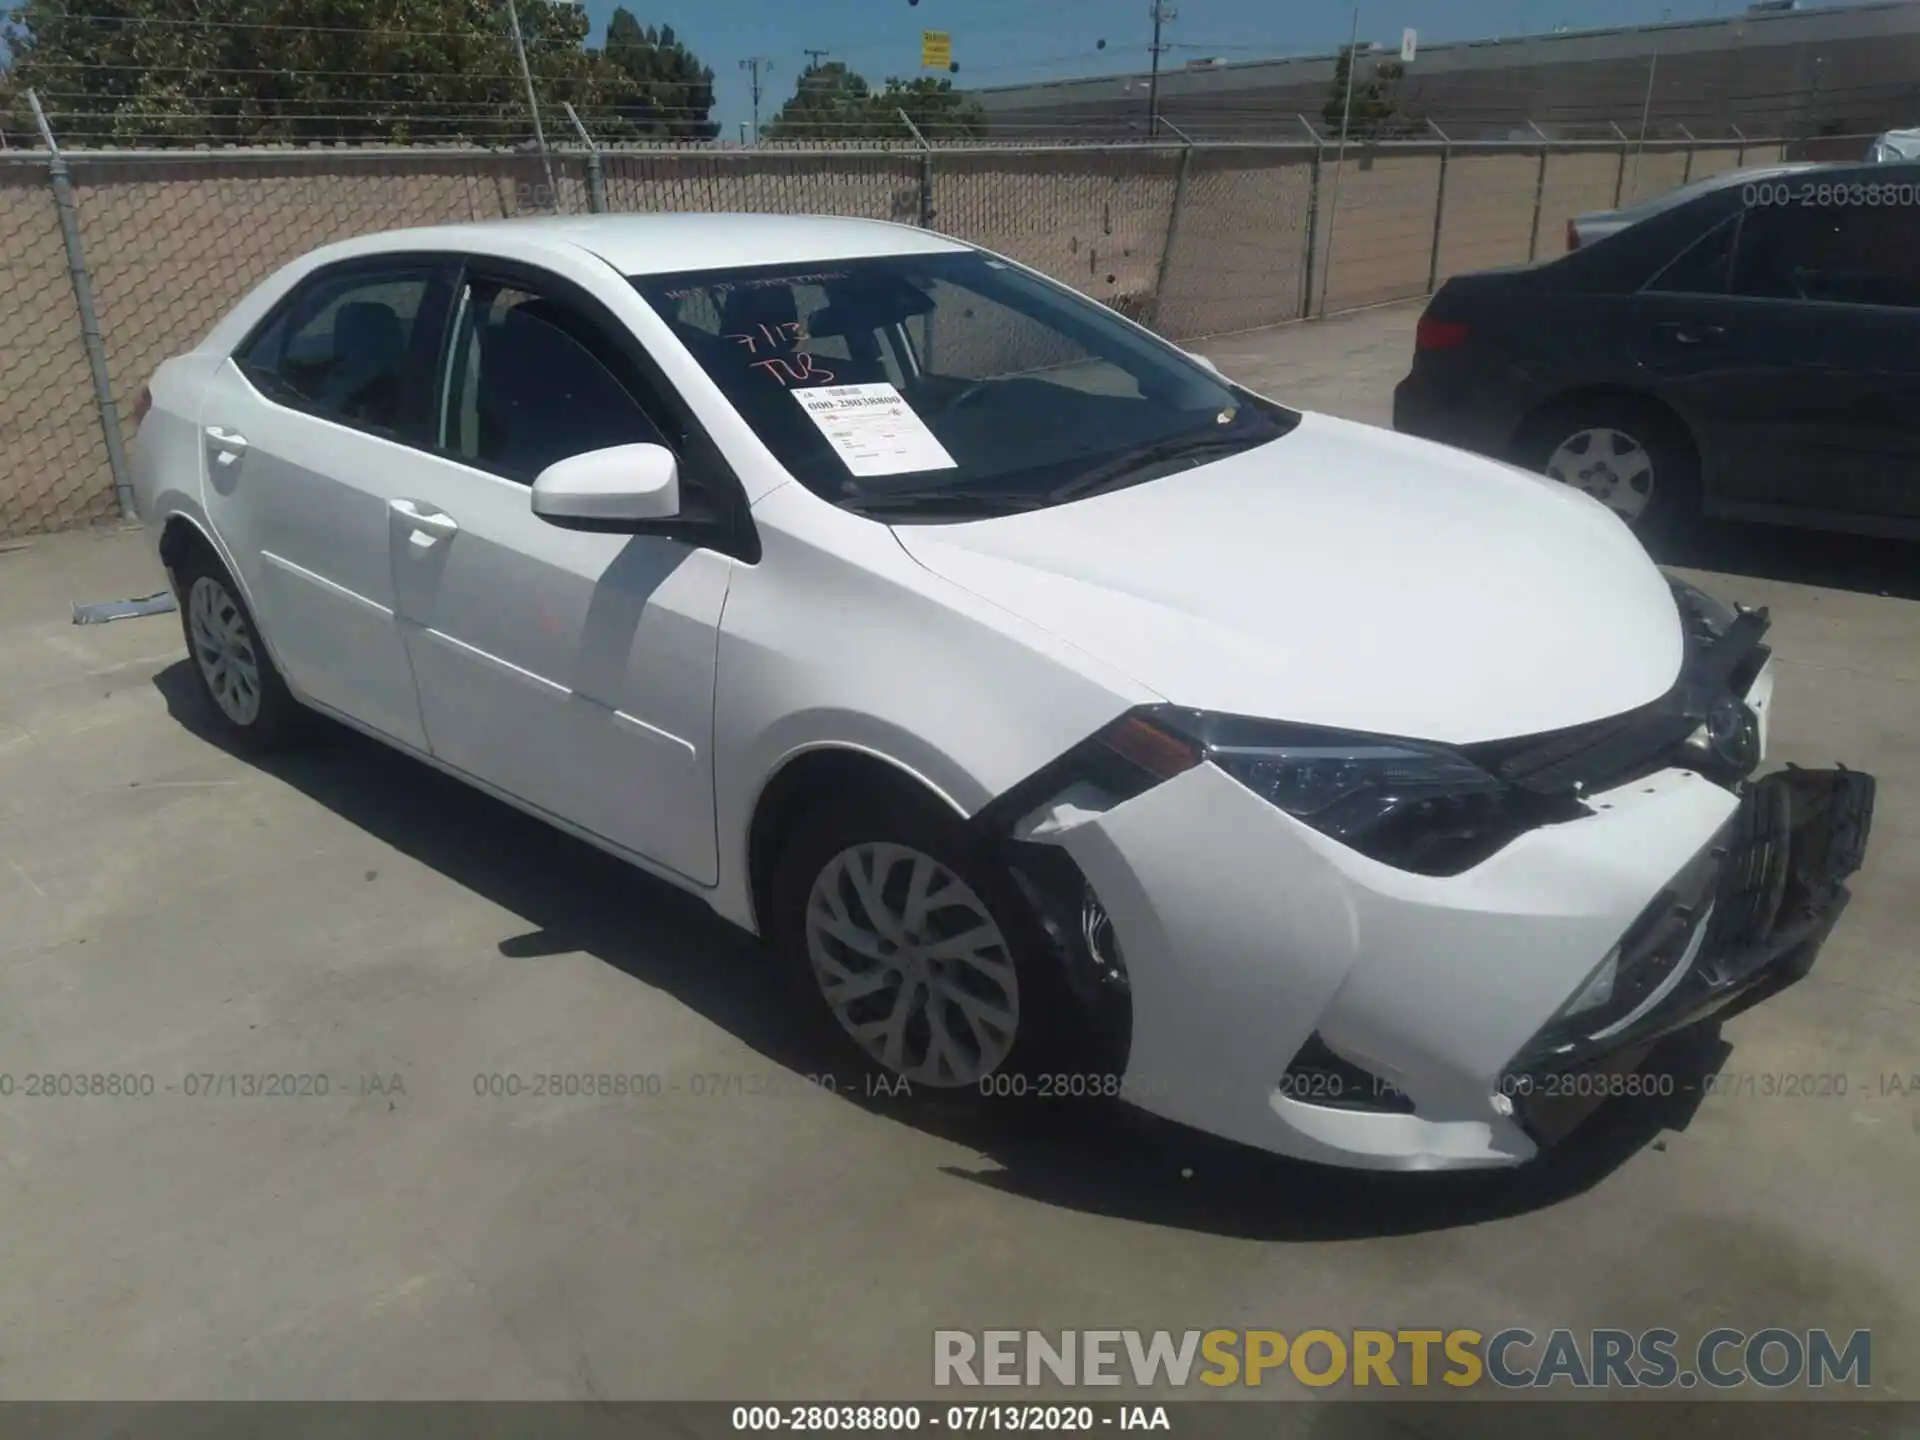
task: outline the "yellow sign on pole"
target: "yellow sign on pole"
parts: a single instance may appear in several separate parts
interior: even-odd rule
[[[946,70],[950,67],[952,60],[951,33],[938,31],[923,31],[922,42],[922,68]]]

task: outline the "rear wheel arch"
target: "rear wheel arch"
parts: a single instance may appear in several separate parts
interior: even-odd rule
[[[174,510],[162,521],[157,549],[177,601],[184,607],[187,599],[180,581],[181,567],[197,554],[209,557],[223,572],[253,617],[258,641],[277,667],[281,663],[273,638],[258,621],[259,609],[243,575],[214,536],[211,528],[201,517],[186,510]]]
[[[748,888],[754,932],[765,935],[772,908],[774,875],[785,847],[814,806],[849,788],[857,793],[886,791],[939,807],[963,822],[969,817],[961,806],[915,771],[891,757],[870,750],[830,744],[806,749],[786,757],[765,782],[755,803],[747,834]]]
[[[203,526],[183,512],[177,511],[167,517],[162,526],[158,543],[159,558],[172,579],[189,556],[197,551],[203,551],[220,560],[220,552]]]

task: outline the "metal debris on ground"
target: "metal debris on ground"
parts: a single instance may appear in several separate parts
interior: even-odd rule
[[[126,600],[73,605],[73,621],[74,625],[101,624],[116,620],[172,613],[177,610],[177,603],[171,592],[164,591],[143,597]]]

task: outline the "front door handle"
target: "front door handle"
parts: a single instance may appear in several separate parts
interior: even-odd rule
[[[230,466],[238,460],[247,447],[247,442],[244,436],[215,425],[205,427],[206,437],[218,447],[217,463]]]
[[[409,499],[390,500],[390,511],[418,535],[433,537],[450,537],[458,532],[459,526],[451,515]]]
[[[1660,325],[1660,333],[1681,345],[1694,346],[1723,339],[1726,333],[1725,327],[1715,324],[1689,324],[1682,321]]]

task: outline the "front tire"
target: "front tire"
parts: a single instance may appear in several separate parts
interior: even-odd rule
[[[1523,428],[1516,445],[1516,463],[1599,499],[1643,538],[1678,534],[1696,518],[1699,498],[1699,463],[1691,440],[1677,420],[1655,407],[1628,397],[1600,396],[1561,402],[1533,417]]]
[[[1056,1040],[1069,1000],[1044,935],[1007,871],[959,821],[933,802],[902,794],[843,802],[810,815],[786,846],[774,874],[770,938],[788,963],[824,1040],[869,1082],[958,1095],[981,1095],[994,1074],[1037,1074],[1064,1053]]]
[[[260,638],[258,627],[228,572],[213,556],[198,548],[183,560],[176,573],[183,630],[189,654],[203,696],[222,735],[243,748],[262,752],[281,747],[301,736],[307,714],[291,694]]]

